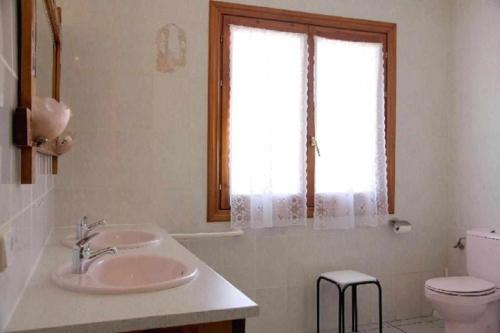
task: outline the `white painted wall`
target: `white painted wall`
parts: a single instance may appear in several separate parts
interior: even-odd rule
[[[500,228],[500,152],[499,148],[500,136],[500,2],[495,0],[467,1],[461,0],[454,3],[453,27],[454,35],[453,42],[454,76],[452,138],[453,145],[451,165],[453,183],[452,192],[452,202],[453,222],[450,234],[454,242],[459,236],[464,236],[467,229],[475,227],[483,227]],[[450,252],[450,264],[453,273],[465,273],[464,254],[454,250]]]
[[[67,225],[79,215],[87,214],[94,218],[106,218],[114,223],[157,223],[172,232],[223,229],[225,225],[206,224],[208,0],[109,0],[103,1],[59,0],[63,8],[64,40],[62,98],[73,110],[72,129],[77,132],[75,149],[62,158],[56,186],[58,224]],[[446,264],[449,214],[449,116],[451,112],[451,38],[452,2],[447,0],[329,0],[247,0],[243,3],[343,16],[389,21],[398,23],[398,68],[396,213],[414,224],[414,233],[396,236],[386,227],[345,231],[313,231],[311,227],[252,231],[241,238],[185,241],[186,246],[259,303],[262,315],[248,322],[249,332],[313,332],[315,327],[315,277],[322,271],[338,269],[356,269],[380,277],[384,290],[385,319],[407,318],[430,314],[431,309],[422,296],[423,280],[441,274]],[[174,23],[185,30],[187,38],[187,66],[168,74],[155,72],[155,33],[166,23]],[[376,321],[375,293],[361,293],[361,321]],[[335,327],[334,305],[330,304],[323,311],[324,327]],[[325,292],[325,298],[333,299],[336,295]]]

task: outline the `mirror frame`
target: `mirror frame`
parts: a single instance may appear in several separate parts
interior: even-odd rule
[[[18,0],[18,52],[19,66],[18,107],[14,113],[13,122],[13,143],[21,148],[21,184],[32,184],[36,182],[36,153],[52,156],[52,174],[57,174],[58,157],[55,151],[55,139],[40,145],[36,145],[31,138],[30,117],[33,98],[36,92],[36,79],[35,75],[36,61],[36,10],[37,0]],[[52,97],[59,101],[60,97],[61,63],[61,8],[56,5],[55,0],[42,0],[47,12],[52,33],[53,41],[52,90]]]

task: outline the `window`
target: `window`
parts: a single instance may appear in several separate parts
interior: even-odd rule
[[[342,193],[347,186],[345,174],[356,174],[350,185],[357,194],[368,191],[373,181],[378,140],[375,124],[382,119],[386,168],[388,213],[394,213],[396,58],[396,28],[395,24],[296,12],[226,3],[210,2],[209,74],[208,183],[208,221],[228,221],[230,217],[230,191],[243,195],[251,191],[247,179],[248,174],[254,174],[252,189],[259,188],[258,176],[265,173],[265,163],[272,163],[273,192],[285,194],[307,191],[307,215],[313,216],[315,193]],[[383,111],[378,120],[373,105],[382,105]],[[261,158],[262,164],[247,160],[258,154]],[[337,163],[339,159],[352,159],[350,164]],[[269,149],[263,149],[267,142],[273,142]],[[376,101],[382,95],[385,101]],[[377,82],[382,76],[384,83]],[[304,169],[301,159],[306,161]],[[382,86],[382,93],[376,90]]]

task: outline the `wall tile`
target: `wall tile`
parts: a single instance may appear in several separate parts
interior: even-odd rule
[[[113,185],[123,188],[134,188],[138,190],[145,189],[150,190],[156,179],[147,171],[152,164],[153,154],[152,146],[153,138],[150,131],[136,129],[127,131],[120,129],[120,131],[114,132],[114,165],[113,172],[109,176],[114,177],[113,181]]]
[[[314,265],[309,263],[305,255],[310,248],[314,243],[308,242],[312,239],[308,237],[293,236],[289,236],[287,242],[288,255],[287,276],[286,284],[289,286],[299,286],[301,287],[306,284],[306,281],[309,276],[312,269],[311,269]],[[314,257],[309,259],[314,260]]]
[[[255,272],[256,284],[260,287],[267,288],[280,287],[287,278],[288,254],[287,240],[286,236],[264,236],[262,237],[258,237],[256,243],[256,261]]]
[[[12,265],[5,271],[0,274],[0,281],[3,281],[0,285],[2,297],[0,300],[0,324],[5,327],[17,299],[22,291],[26,276],[24,275],[26,262],[26,252],[24,247],[20,246],[16,242],[14,245],[12,260]],[[15,233],[18,226],[22,223],[22,215],[19,218],[14,220],[15,228],[12,224]],[[14,236],[16,241],[20,238],[16,233],[15,235]]]
[[[288,330],[286,319],[286,312],[287,292],[286,288],[272,288],[270,289],[258,289],[255,293],[255,298],[260,307],[260,313],[258,318],[249,318],[247,321],[247,329],[249,333],[267,332],[280,333],[286,333]]]
[[[129,80],[130,74],[119,71],[113,77],[115,81],[109,92],[109,97],[113,103],[112,106],[113,110],[116,114],[116,129],[124,131],[128,131],[131,136],[132,141],[135,136],[135,131],[140,130],[152,130],[153,112],[152,106],[153,96],[153,80],[152,75],[138,73],[134,74],[134,80]]]
[[[148,169],[152,171],[150,177],[154,180],[158,187],[167,188],[199,189],[206,184],[205,175],[200,172],[200,165],[206,164],[206,157],[203,151],[206,147],[198,142],[202,141],[189,129],[174,121],[169,122],[163,122],[165,125],[176,129],[172,129],[167,128],[162,131],[155,131],[151,134],[153,139],[150,143],[152,147],[151,165]]]
[[[0,5],[0,12],[1,34],[0,41],[1,55],[6,62],[10,68],[16,69],[16,62],[15,58],[16,50],[15,44],[16,32],[16,1],[12,0],[3,0]]]
[[[400,298],[398,296],[395,291],[395,286],[393,285],[393,281],[392,276],[378,276],[378,278],[382,288],[383,316],[383,321],[392,321],[396,319],[396,313]]]
[[[315,331],[316,325],[316,303],[315,288],[313,289],[311,284],[309,288],[293,287],[289,287],[287,290],[287,301],[286,308],[287,312],[286,316],[287,330],[288,333],[298,333],[311,332]]]
[[[398,302],[396,310],[396,319],[402,319],[416,317],[420,316],[421,310],[421,303],[422,299],[421,296],[423,292],[423,286],[419,273],[409,274],[397,275],[393,277],[394,292],[399,301]]]
[[[151,193],[150,188],[138,187],[126,187],[124,188],[117,188],[112,191],[111,194],[113,201],[107,201],[105,205],[111,205],[112,209],[112,217],[108,217],[109,223],[126,224],[150,224],[155,222],[150,219],[149,211],[152,209]],[[92,205],[90,205],[88,209],[92,209]]]
[[[0,293],[2,296],[0,299],[0,332],[7,323],[10,316],[14,310],[14,307],[22,293],[24,287],[27,282],[39,256],[52,227],[54,218],[52,204],[53,206],[52,192],[48,192],[37,201],[30,202],[22,211],[16,213],[14,218],[7,222],[13,233],[14,240],[13,255],[11,263],[5,272],[0,273]]]
[[[73,149],[73,154],[70,167],[77,168],[82,171],[70,181],[70,186],[76,190],[85,189],[109,189],[113,183],[113,177],[116,166],[116,162],[114,158],[114,144],[115,136],[110,131],[104,130],[96,130],[98,131],[78,132],[78,141],[83,144],[76,144]]]
[[[213,269],[219,273],[224,274],[225,263],[224,260],[224,253],[225,249],[223,248],[224,240],[220,239],[194,239],[185,241],[183,243],[189,250],[201,259],[206,263]]]
[[[0,145],[0,178],[1,182],[0,189],[0,224],[4,223],[8,220],[11,215],[11,205],[12,187],[10,183],[9,177],[5,174],[11,168],[12,163],[11,156],[13,155],[7,153],[9,147],[5,145]],[[5,112],[0,112],[1,115]],[[0,120],[0,125],[2,122]]]
[[[256,281],[256,242],[255,237],[252,233],[248,233],[243,236],[225,239],[221,244],[224,258],[223,265],[223,271],[221,273],[224,277],[238,288],[245,292],[250,290],[254,290],[257,284]]]
[[[114,203],[115,199],[113,190],[87,189],[82,189],[69,192],[73,197],[73,204],[70,208],[69,213],[65,222],[66,225],[71,225],[79,218],[83,216],[88,216],[90,220],[107,219],[109,220],[114,218]],[[62,197],[59,195],[58,199]]]
[[[175,188],[161,187],[155,185],[153,188],[152,203],[153,207],[152,211],[155,222],[168,230],[172,232],[177,231],[192,231],[192,226],[200,224],[200,218],[206,211],[206,201],[204,194],[200,191],[187,188]]]

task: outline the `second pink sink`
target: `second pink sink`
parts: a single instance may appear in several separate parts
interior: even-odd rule
[[[92,248],[115,247],[119,249],[129,249],[150,246],[159,244],[162,239],[160,235],[149,231],[118,229],[106,229],[97,231],[100,234],[92,239]],[[63,246],[72,247],[76,242],[74,236],[69,236],[62,240]]]

